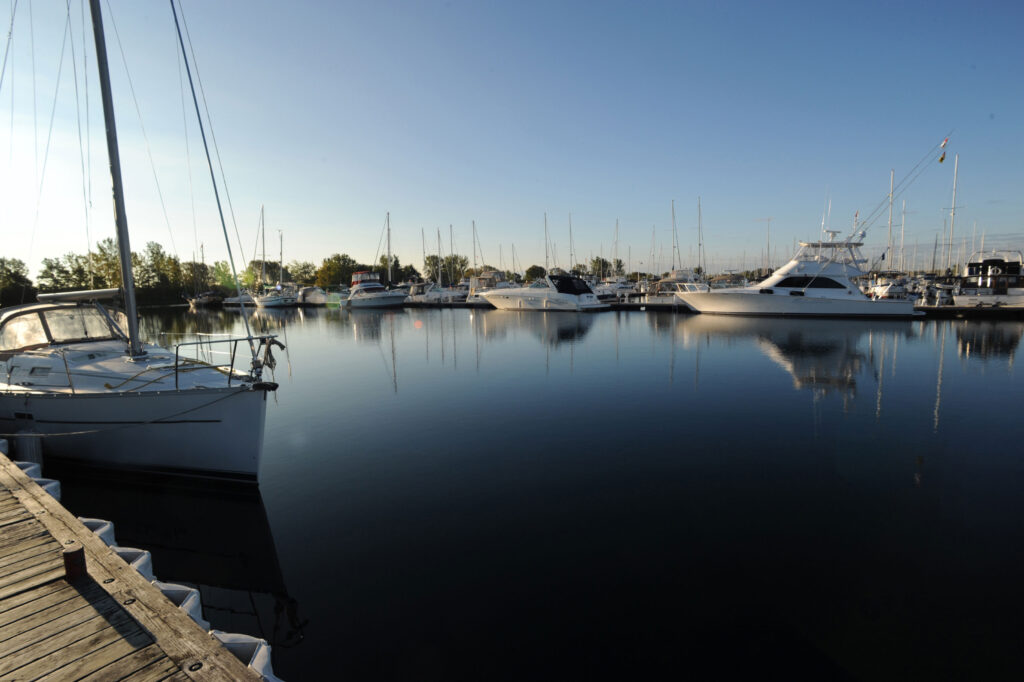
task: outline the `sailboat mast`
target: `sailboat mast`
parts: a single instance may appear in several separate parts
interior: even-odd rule
[[[888,238],[886,256],[889,262],[889,269],[893,269],[892,260],[892,228],[893,206],[894,173],[894,169],[891,169],[890,176],[890,191],[888,197],[889,202],[888,221]]]
[[[947,261],[946,266],[948,271],[951,267],[951,259],[953,248],[954,228],[956,201],[957,180],[958,168],[958,154],[956,154],[954,164],[954,172],[953,191],[950,218],[949,245],[949,249],[947,253]]]
[[[702,225],[702,212],[701,199],[698,195],[698,265],[701,269],[701,279],[707,279],[706,266],[704,255]]]
[[[107,146],[112,183],[115,221],[127,320],[129,343],[129,354],[131,358],[141,357],[146,354],[141,345],[138,328],[138,316],[131,259],[131,251],[127,225],[115,119],[110,85],[108,64],[100,5],[99,0],[90,0],[90,4],[105,122]]]
[[[391,287],[392,277],[391,247],[390,214],[388,211],[386,214],[387,242],[387,268],[388,286]]]
[[[672,230],[673,248],[671,270],[676,270],[676,255],[678,251],[678,242],[677,235],[676,218],[674,206],[674,198],[671,202]]]
[[[548,234],[547,217],[545,211],[544,218],[545,244],[545,274],[548,274],[549,266]]]
[[[261,205],[260,223],[261,231],[261,242],[262,246],[261,267],[260,290],[261,292],[266,283],[266,261],[265,238],[265,230],[264,207],[265,206]]]
[[[279,233],[279,271],[278,284],[279,286],[283,284],[283,231],[278,229]]]

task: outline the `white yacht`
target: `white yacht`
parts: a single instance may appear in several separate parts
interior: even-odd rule
[[[468,292],[465,301],[469,306],[479,306],[488,308],[492,305],[484,298],[483,294],[488,291],[495,289],[503,289],[512,288],[513,285],[505,279],[504,273],[497,271],[486,271],[477,276],[470,277]]]
[[[851,280],[864,274],[859,266],[866,261],[858,249],[864,244],[850,240],[834,241],[836,232],[829,231],[829,241],[801,242],[801,247],[791,261],[758,284],[741,288],[715,289],[704,292],[680,292],[675,295],[686,304],[700,313],[731,315],[873,317],[910,317],[916,314],[911,300],[870,299]]]
[[[442,287],[432,282],[419,282],[410,284],[409,293],[405,302],[422,305],[446,305],[466,300],[466,291],[450,287]]]
[[[503,310],[547,310],[588,311],[608,309],[610,305],[599,301],[588,285],[581,278],[567,274],[549,274],[542,279],[538,279],[528,286],[516,288],[493,289],[482,293],[483,298],[496,308]]]
[[[403,305],[408,294],[406,291],[388,290],[381,284],[379,274],[371,271],[358,271],[353,273],[349,295],[345,305],[351,308],[386,308],[399,307]]]
[[[601,280],[601,282],[592,288],[595,295],[602,301],[611,301],[624,299],[635,292],[635,287],[623,276],[618,276],[614,277],[607,277]]]
[[[227,297],[222,300],[222,306],[228,306],[255,305],[255,300],[251,294],[246,291],[242,291],[239,296],[231,297]]]
[[[969,259],[959,283],[958,291],[953,294],[954,305],[963,306],[1024,307],[1024,278],[1021,273],[1024,256],[1020,251],[991,251],[986,253],[976,253]]]
[[[297,300],[298,304],[304,306],[323,306],[327,305],[328,299],[327,293],[320,287],[314,286],[308,286],[299,288]]]
[[[293,307],[297,305],[298,297],[298,293],[290,286],[278,284],[274,289],[269,290],[264,294],[256,297],[255,302],[258,307],[263,308],[270,308]]]
[[[643,299],[646,304],[683,305],[682,301],[677,297],[675,293],[697,293],[710,291],[709,285],[698,280],[692,270],[686,269],[677,269],[670,271],[668,276],[660,279],[651,285]]]

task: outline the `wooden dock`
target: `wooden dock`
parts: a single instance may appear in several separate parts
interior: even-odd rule
[[[178,608],[4,456],[0,454],[0,682],[8,680],[256,680],[261,679]]]

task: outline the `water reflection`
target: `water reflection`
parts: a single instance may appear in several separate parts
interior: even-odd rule
[[[983,361],[998,358],[1008,358],[1011,367],[1024,330],[1024,323],[1005,321],[976,321],[958,324],[956,328],[957,351],[961,358],[969,359],[979,359]]]
[[[914,325],[909,321],[809,320],[775,318],[754,318],[697,315],[680,318],[677,324],[677,336],[686,348],[712,338],[733,340],[752,339],[763,354],[791,375],[794,389],[811,391],[817,399],[835,393],[846,399],[855,397],[859,378],[866,377],[876,382],[878,387],[878,411],[881,406],[881,390],[888,361],[893,372],[900,338],[914,337]]]
[[[228,487],[199,484],[171,483],[79,469],[47,470],[63,480],[63,504],[76,514],[113,521],[118,545],[142,548],[152,552],[154,572],[158,579],[192,585],[201,591],[204,614],[214,628],[258,636],[267,640],[275,649],[293,647],[303,640],[304,621],[297,602],[290,595],[280,566],[277,549],[258,487]]]
[[[482,319],[478,327],[488,341],[503,338],[515,330],[524,329],[536,336],[544,343],[553,348],[582,339],[594,325],[595,314],[558,311],[525,312],[521,311],[486,311],[478,317]]]

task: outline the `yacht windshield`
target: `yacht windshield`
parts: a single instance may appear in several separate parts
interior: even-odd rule
[[[9,320],[0,331],[0,351],[9,351],[38,346],[44,346],[48,344],[48,339],[40,319],[37,314],[27,314]]]
[[[73,341],[86,340],[117,339],[118,335],[112,330],[106,319],[97,308],[69,308],[49,310],[42,312],[51,336],[53,343],[65,343]]]
[[[582,279],[565,275],[554,275],[550,277],[558,293],[563,293],[577,295],[593,293],[588,286]]]

